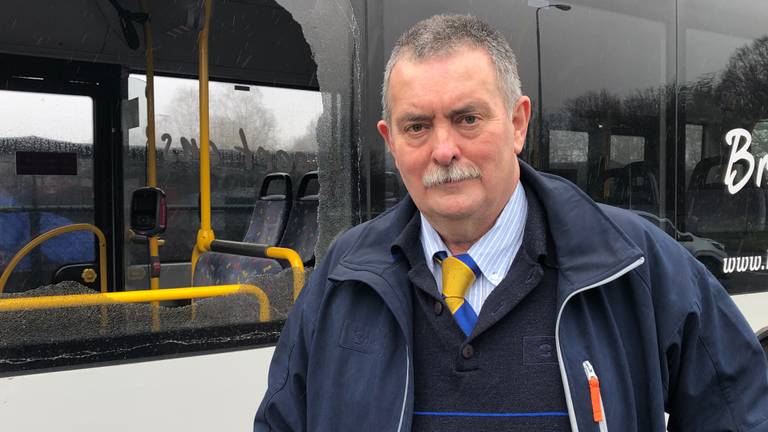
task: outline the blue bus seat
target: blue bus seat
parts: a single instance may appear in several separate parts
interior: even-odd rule
[[[271,173],[264,178],[250,218],[248,228],[242,240],[243,242],[272,245],[276,245],[283,234],[285,228],[292,203],[291,198],[293,194],[291,175],[284,173]],[[246,283],[251,275],[275,273],[280,272],[281,266],[277,261],[250,257],[209,252],[201,256],[196,267],[193,284],[197,286],[239,283]],[[280,184],[281,188],[276,192],[270,189],[276,184]]]
[[[242,240],[244,242],[272,245],[276,245],[282,236],[286,225],[292,202],[292,181],[290,175],[286,173],[271,173],[264,178],[259,194],[249,221],[248,229]],[[282,193],[270,193],[270,186],[276,183],[282,183]]]
[[[282,238],[278,245],[282,247],[293,249],[298,253],[306,266],[314,265],[315,252],[314,251],[318,237],[319,184],[317,171],[310,171],[303,175],[299,185],[296,197]]]
[[[729,193],[723,180],[727,169],[727,163],[723,155],[703,159],[694,167],[688,187],[686,199],[686,222],[685,229],[697,235],[717,233],[747,233],[754,234],[765,231],[768,226],[768,202],[765,191],[760,187],[755,185],[751,179],[741,191],[734,195]],[[740,173],[739,178],[746,172],[747,168],[743,162],[737,162],[733,168]]]

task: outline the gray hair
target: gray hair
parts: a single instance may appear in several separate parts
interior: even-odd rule
[[[521,87],[515,54],[502,34],[480,19],[467,15],[454,15],[442,14],[420,21],[404,33],[396,42],[386,66],[382,88],[382,118],[389,122],[391,114],[388,95],[388,89],[391,72],[396,62],[406,55],[411,59],[420,60],[432,58],[450,53],[459,48],[467,46],[484,49],[489,55],[495,67],[499,87],[504,96],[507,108],[509,112],[521,95]]]

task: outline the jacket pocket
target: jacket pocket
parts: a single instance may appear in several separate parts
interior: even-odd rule
[[[600,389],[600,385],[598,377],[591,363],[588,360],[583,362],[583,366],[589,387],[589,392],[591,401],[592,415],[593,421],[598,424],[599,430],[601,432],[606,432],[608,431],[605,411]]]

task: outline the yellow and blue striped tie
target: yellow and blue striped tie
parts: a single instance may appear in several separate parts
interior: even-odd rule
[[[465,296],[468,289],[480,273],[480,269],[469,254],[461,254],[448,257],[444,250],[435,254],[435,259],[441,263],[442,275],[443,294],[445,301],[455,320],[464,333],[469,336],[477,321],[477,315],[469,303],[465,301]]]

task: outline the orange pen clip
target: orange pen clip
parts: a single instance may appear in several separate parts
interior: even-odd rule
[[[586,360],[583,364],[584,369],[588,379],[588,380],[593,418],[596,423],[601,423],[604,419],[604,415],[602,407],[600,387],[599,380],[590,362]]]
[[[594,422],[600,423],[603,419],[603,414],[601,406],[601,399],[599,381],[596,377],[589,379],[589,383],[592,409]]]

